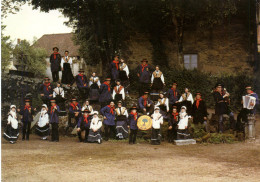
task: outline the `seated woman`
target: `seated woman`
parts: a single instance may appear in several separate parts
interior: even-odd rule
[[[98,76],[96,76],[96,72],[93,72],[91,78],[90,76],[89,86],[90,90],[89,91],[89,100],[92,102],[90,103],[98,102],[99,98],[99,89],[101,84]]]
[[[127,123],[128,113],[126,108],[124,107],[122,107],[122,103],[120,100],[118,103],[118,107],[115,109],[116,113],[116,122],[117,120],[116,124],[117,136],[116,134],[117,139],[124,139],[128,137],[128,130]]]
[[[53,89],[53,98],[55,98],[57,105],[61,106],[60,107],[60,110],[63,111],[65,111],[65,93],[60,82],[57,82],[57,87]]]
[[[3,135],[5,139],[11,143],[12,144],[13,144],[17,141],[19,134],[18,123],[16,111],[16,107],[15,105],[11,105],[10,108],[10,112],[8,113],[8,117],[7,122],[8,120],[7,126],[5,130]]]
[[[185,92],[183,93],[178,101],[180,106],[186,106],[187,110],[187,113],[190,115],[192,111],[192,106],[194,102],[192,94],[190,93],[188,88],[185,88]]]
[[[96,143],[100,144],[102,143],[101,130],[100,132],[102,125],[102,121],[100,120],[98,116],[98,112],[96,111],[94,111],[93,114],[93,119],[92,117],[90,127],[89,129],[88,142],[98,142]]]
[[[42,107],[41,112],[41,116],[40,114],[39,120],[37,124],[35,133],[40,136],[42,140],[47,140],[47,138],[49,135],[49,119],[48,108],[46,104],[43,104]]]
[[[184,139],[189,139],[190,137],[190,135],[188,131],[188,119],[191,117],[187,114],[186,110],[187,110],[185,106],[182,106],[181,109],[181,111],[179,115],[179,121],[177,125],[178,125],[177,136],[177,140]]]
[[[169,110],[169,99],[166,97],[165,96],[163,92],[161,91],[159,95],[159,98],[157,104],[156,103],[155,107],[159,107],[160,109],[160,113],[163,115],[164,119],[168,119],[167,114],[168,116]]]
[[[84,104],[83,102],[82,111],[86,110],[86,109],[90,111],[90,115],[93,115],[94,110],[93,109],[93,108],[90,104],[89,100],[86,100]]]

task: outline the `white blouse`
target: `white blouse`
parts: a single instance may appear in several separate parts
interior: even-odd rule
[[[10,113],[9,113],[7,121],[9,122],[7,123],[12,125],[10,126],[15,129],[19,128],[18,127],[18,122],[16,114],[16,112],[10,111]]]
[[[188,119],[191,117],[189,116],[188,115],[185,111],[185,113],[180,113],[180,120],[178,124],[178,129],[182,129],[181,130],[185,129],[188,125]]]
[[[95,130],[97,130],[101,128],[102,126],[102,122],[103,121],[99,120],[99,118],[92,118],[90,126],[90,129]]]
[[[124,88],[120,90],[122,91],[119,92],[119,94],[122,94],[122,99],[125,100],[125,93]],[[116,95],[115,89],[113,89],[113,91],[112,98],[115,99],[115,95]],[[118,90],[119,89],[121,85],[118,86],[117,84],[116,89]]]
[[[163,116],[159,113],[154,113],[152,116],[153,120],[152,118],[152,127],[155,129],[160,129],[160,125],[163,124]]]
[[[63,64],[67,62],[63,59],[65,58],[66,60],[66,57],[62,57],[61,62],[61,66],[63,69]],[[72,58],[70,56],[69,59],[67,63],[71,64],[70,65],[71,67],[72,63]],[[68,56],[67,57],[68,59]]]
[[[40,127],[44,127],[48,122],[49,124],[49,116],[47,112],[46,110],[46,112],[42,112],[39,118],[38,125]]]
[[[164,104],[166,107],[167,112],[169,112],[169,99],[167,98],[163,98],[161,99],[160,97],[161,101],[161,102],[160,104],[159,100],[156,105],[155,106],[155,107],[159,107],[161,104],[162,103],[164,103]]]
[[[192,95],[191,92],[186,100],[189,101],[191,101],[192,105],[194,102],[194,100]],[[182,95],[179,100],[179,102],[182,102],[184,100]]]

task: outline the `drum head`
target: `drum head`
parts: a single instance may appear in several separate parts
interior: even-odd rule
[[[152,121],[151,117],[148,116],[148,115],[144,115],[140,117],[139,118],[137,122],[137,125],[140,130],[147,130],[151,128],[152,126]]]

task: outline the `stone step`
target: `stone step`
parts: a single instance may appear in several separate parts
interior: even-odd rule
[[[174,140],[174,144],[177,145],[185,145],[196,144],[196,140],[192,139],[187,139],[183,140]]]

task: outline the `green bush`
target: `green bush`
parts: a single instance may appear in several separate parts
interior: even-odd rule
[[[207,141],[209,143],[219,144],[222,143],[233,143],[235,142],[235,138],[233,134],[224,134],[216,133],[212,133],[210,137]]]

